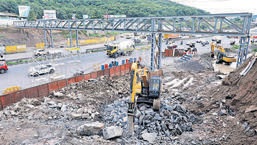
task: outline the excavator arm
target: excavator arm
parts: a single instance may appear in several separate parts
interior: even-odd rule
[[[129,135],[133,135],[134,131],[134,116],[136,105],[136,95],[139,93],[141,93],[141,85],[139,73],[143,69],[139,69],[139,64],[135,63],[132,63],[131,70],[131,83],[130,81],[131,96],[130,101],[128,103],[128,127]]]

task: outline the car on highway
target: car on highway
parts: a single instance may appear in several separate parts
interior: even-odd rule
[[[2,74],[6,72],[7,72],[8,68],[8,67],[5,61],[0,61],[0,74]]]
[[[36,66],[29,69],[29,75],[35,77],[40,76],[38,75],[51,74],[55,72],[55,68],[50,64],[43,64]]]
[[[36,51],[35,49],[34,56],[42,56],[47,55],[47,51],[44,49],[37,49]]]
[[[196,43],[201,43],[203,41],[199,39],[200,40],[196,40]]]

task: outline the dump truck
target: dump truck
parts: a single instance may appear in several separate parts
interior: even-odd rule
[[[135,42],[132,40],[125,40],[123,41],[119,41],[121,42],[115,41],[111,42],[105,45],[107,51],[107,55],[112,58],[116,58],[120,56],[131,55],[132,51],[133,52],[135,48]]]

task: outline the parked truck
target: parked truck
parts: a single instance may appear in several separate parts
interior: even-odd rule
[[[107,50],[107,54],[109,57],[116,58],[120,56],[131,55],[132,51],[133,52],[135,48],[135,42],[132,40],[125,40],[123,41],[119,41],[121,42],[114,41],[109,43],[105,45]]]

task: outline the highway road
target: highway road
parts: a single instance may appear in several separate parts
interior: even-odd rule
[[[34,50],[36,50],[32,48],[28,48],[27,52],[19,53],[9,54],[5,55],[5,59],[8,60],[19,59],[24,58],[28,58],[33,57],[34,53]],[[96,44],[92,45],[80,46],[80,50],[81,48],[80,52],[87,52],[85,51],[89,49],[100,48],[104,48],[104,44]],[[57,48],[47,48],[48,50],[55,49]],[[62,48],[61,48],[59,49],[64,49]]]
[[[42,84],[46,83],[51,81],[50,77],[57,76],[61,76],[67,78],[73,76],[73,74],[80,71],[85,71],[83,72],[88,73],[94,71],[96,66],[98,70],[102,64],[108,64],[115,59],[106,57],[106,52],[97,52],[95,53],[91,53],[78,55],[67,58],[62,58],[58,59],[48,60],[42,63],[51,63],[56,68],[56,72],[54,74],[44,75],[37,77],[32,77],[28,76],[28,71],[30,67],[37,65],[37,62],[33,62],[33,63],[10,66],[8,72],[4,74],[0,74],[0,94],[6,88],[13,86],[19,86],[23,89]],[[150,66],[150,49],[146,50],[135,50],[131,56],[123,56],[116,59],[121,65],[121,60],[131,58],[138,58],[139,56],[143,58],[143,63],[148,66]],[[210,45],[202,46],[196,42],[196,47],[198,49],[198,53],[201,54],[210,52]],[[196,38],[191,40],[185,40],[183,45],[180,45],[180,41],[177,41],[178,48],[187,48],[186,43],[191,42],[195,42]],[[164,58],[162,62],[164,65],[170,61],[170,59],[178,59],[176,58]],[[204,39],[210,41],[211,37]],[[166,47],[164,43],[163,45],[164,49]],[[103,44],[98,46],[99,47],[103,46]],[[229,42],[227,38],[226,42]],[[228,44],[224,44],[225,46]]]

